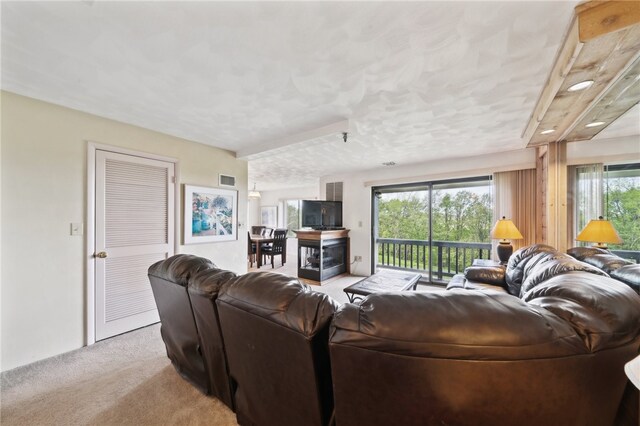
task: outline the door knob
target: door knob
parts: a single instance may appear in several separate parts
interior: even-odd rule
[[[107,254],[105,251],[102,251],[95,254],[95,257],[100,258],[107,258],[108,255]]]

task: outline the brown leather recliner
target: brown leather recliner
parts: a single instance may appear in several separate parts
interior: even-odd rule
[[[258,272],[240,276],[231,283],[217,300],[218,309],[230,373],[235,389],[234,397],[238,422],[244,425],[276,426],[299,425],[325,425],[329,423],[333,407],[328,341],[329,324],[338,305],[326,295],[314,291],[294,278],[272,273]]]
[[[206,259],[191,255],[179,254],[154,264],[148,269],[148,274],[161,322],[161,335],[166,347],[167,355],[179,374],[206,394],[211,394],[211,387],[206,374],[204,362],[200,349],[198,333],[187,290],[188,283],[193,274],[216,267],[214,263]]]
[[[233,391],[228,371],[227,359],[219,319],[216,301],[221,291],[236,278],[236,274],[229,271],[214,269],[210,269],[197,273],[191,278],[188,292],[195,320],[200,338],[200,351],[203,357],[205,370],[209,385],[210,393],[218,398],[230,408],[234,409]]]
[[[640,298],[628,287],[610,278],[592,273],[572,270],[576,265],[566,265],[551,256],[549,275],[545,277],[535,266],[529,269],[535,276],[530,281],[518,271],[512,275],[517,281],[512,291],[524,283],[526,290],[522,299],[504,292],[455,289],[448,292],[379,294],[371,295],[359,305],[346,304],[337,312],[332,327],[330,347],[335,400],[335,416],[337,425],[492,425],[612,425],[627,380],[623,370],[624,363],[636,356],[640,345]]]

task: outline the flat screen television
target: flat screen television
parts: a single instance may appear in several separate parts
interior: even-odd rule
[[[302,227],[321,230],[334,229],[338,229],[342,228],[342,202],[334,201],[306,200],[302,200],[301,210],[302,216]]]

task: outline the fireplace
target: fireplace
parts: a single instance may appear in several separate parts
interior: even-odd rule
[[[314,281],[321,282],[335,276],[348,272],[348,237],[330,238],[304,239],[298,230],[298,277]],[[318,233],[331,232],[333,231],[314,231]]]

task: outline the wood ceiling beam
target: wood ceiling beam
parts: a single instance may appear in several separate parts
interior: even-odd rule
[[[640,1],[591,1],[577,6],[570,26],[550,74],[522,135],[528,146],[538,146],[563,140],[589,140],[640,100],[634,65],[640,51]],[[587,90],[569,92],[568,88],[576,83],[588,80],[595,81]],[[593,116],[607,124],[597,128],[583,128]],[[554,130],[551,134],[541,135],[544,130]]]
[[[591,1],[580,4],[575,8],[575,12],[578,17],[580,29],[580,41],[584,42],[598,37],[624,28],[640,22],[640,2],[636,1]]]

